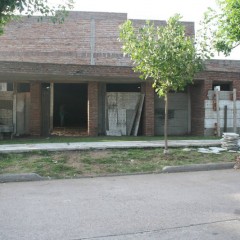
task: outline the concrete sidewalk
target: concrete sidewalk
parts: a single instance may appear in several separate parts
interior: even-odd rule
[[[41,151],[41,150],[48,151],[65,151],[78,150],[101,149],[111,149],[120,148],[124,149],[129,148],[158,148],[156,147],[164,148],[164,141],[162,140],[160,141],[127,141],[105,142],[88,142],[66,143],[51,143],[29,144],[20,144],[0,145],[0,153],[18,153],[22,152]],[[168,140],[169,147],[205,147],[220,146],[220,140]]]

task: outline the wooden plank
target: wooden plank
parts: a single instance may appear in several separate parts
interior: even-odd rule
[[[13,132],[15,136],[17,132],[17,83],[13,83],[13,125],[14,130]]]
[[[220,116],[219,101],[219,91],[217,90],[215,90],[216,101],[216,105],[217,119],[217,136],[219,137],[221,136],[220,123]]]
[[[237,130],[237,113],[236,98],[236,89],[233,89],[233,130],[236,134]]]
[[[138,101],[135,108],[131,119],[130,122],[129,128],[127,130],[127,134],[128,136],[131,135],[132,129],[133,129],[134,121],[136,117],[137,111],[140,103],[141,97],[141,95],[139,95]]]
[[[138,131],[140,122],[141,115],[144,101],[145,94],[141,94],[140,102],[139,105],[137,113],[136,120],[135,122],[133,135],[136,136],[137,136]]]
[[[225,105],[224,108],[224,132],[227,132],[227,105]]]
[[[190,87],[188,87],[188,111],[187,115],[188,113],[188,118],[187,123],[188,121],[187,125],[188,123],[188,134],[192,133],[191,132],[191,100]]]
[[[109,129],[109,116],[108,113],[109,115],[108,110],[108,102],[107,93],[105,96],[105,134],[107,134],[107,132]]]
[[[50,132],[54,131],[53,130],[53,123],[54,107],[54,83],[50,83]]]
[[[26,92],[25,95],[25,134],[29,134],[30,132],[30,115],[31,99],[30,92]]]

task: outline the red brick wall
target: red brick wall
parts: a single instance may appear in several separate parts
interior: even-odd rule
[[[147,82],[143,84],[142,85],[142,92],[145,93],[144,109],[143,118],[143,131],[144,135],[149,136],[154,136],[154,129],[155,131],[154,124],[154,90],[152,87],[152,82]]]
[[[40,136],[41,134],[41,84],[39,83],[31,83],[30,88],[31,101],[30,112],[30,133],[31,135]]]
[[[195,35],[194,22],[182,22],[182,24],[183,24],[185,28],[185,32],[187,36],[193,36]],[[146,20],[133,19],[129,19],[133,22],[134,27],[139,28],[145,25],[146,24]],[[156,26],[166,26],[166,21],[164,20],[152,20],[151,22]]]
[[[191,134],[194,135],[203,135],[204,133],[204,118],[205,114],[204,107],[204,98],[205,100],[204,92],[204,82],[203,80],[201,81],[197,81],[194,85],[190,86],[191,107]]]
[[[91,136],[97,136],[98,134],[98,83],[96,82],[89,82],[88,85],[88,135]]]
[[[50,19],[45,18],[41,21],[36,17],[24,17],[17,21],[10,23],[6,28],[4,34],[0,36],[0,61],[20,61],[27,62],[50,63],[77,64],[86,65],[90,64],[116,66],[130,66],[131,62],[129,58],[123,56],[121,46],[123,45],[119,41],[119,27],[123,22],[127,20],[127,14],[123,13],[85,12],[71,12],[65,20],[63,24],[52,24]],[[194,35],[194,23],[183,23],[186,27],[186,33]],[[139,26],[146,23],[142,20],[133,20]],[[158,25],[164,25],[166,21],[153,21]]]

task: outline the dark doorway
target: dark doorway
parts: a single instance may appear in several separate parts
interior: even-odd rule
[[[54,116],[53,123],[54,127],[75,128],[87,128],[87,103],[88,99],[87,92],[87,84],[64,84],[54,84]]]

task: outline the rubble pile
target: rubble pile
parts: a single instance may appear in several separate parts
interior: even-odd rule
[[[239,150],[239,146],[238,144],[239,138],[239,134],[233,133],[223,133],[222,138],[223,136],[221,143],[222,145],[221,146],[223,149],[237,151]]]
[[[237,156],[235,166],[234,164],[234,169],[240,169],[240,156]]]

